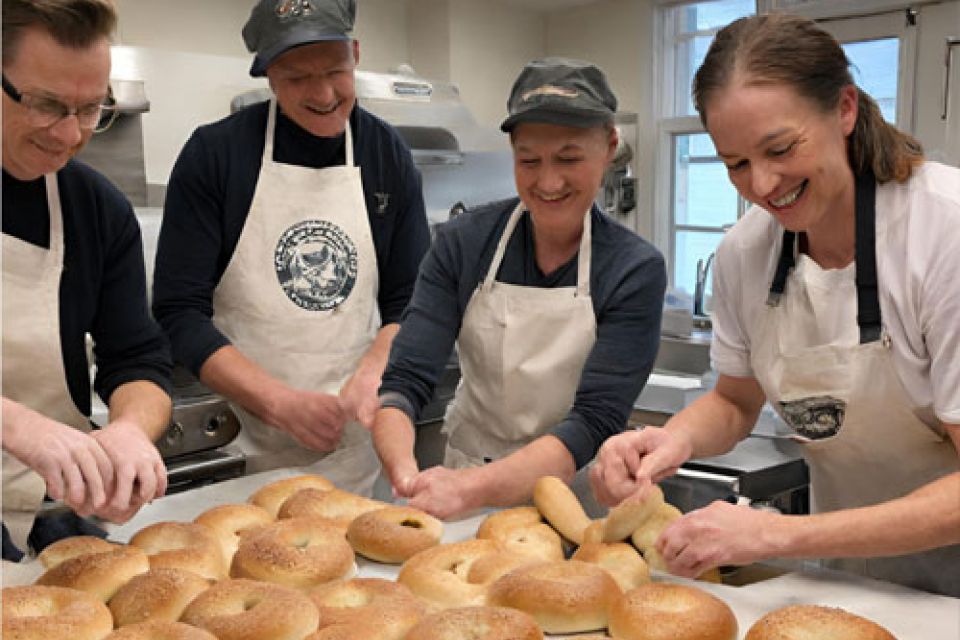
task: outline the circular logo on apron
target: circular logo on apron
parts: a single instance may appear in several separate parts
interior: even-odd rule
[[[357,274],[357,250],[351,239],[339,226],[324,220],[308,220],[293,225],[282,234],[275,249],[274,264],[279,282],[288,298],[301,308],[316,311],[328,311],[339,307],[349,296],[356,282]]]

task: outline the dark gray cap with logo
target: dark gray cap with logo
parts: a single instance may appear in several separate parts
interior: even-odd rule
[[[532,61],[526,65],[514,84],[508,102],[508,116],[501,125],[501,130],[508,133],[520,122],[537,122],[584,128],[599,126],[612,121],[617,107],[617,99],[612,92],[602,71],[589,62],[567,58],[550,57]]]
[[[292,48],[321,41],[350,41],[356,14],[356,0],[260,0],[254,7],[241,33],[248,51],[256,54],[250,73],[253,77],[263,76],[268,66],[279,56]]]

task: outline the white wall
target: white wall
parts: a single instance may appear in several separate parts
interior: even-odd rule
[[[950,83],[949,121],[941,120],[942,106],[942,89],[945,67],[945,38],[960,36],[960,1],[953,0],[943,4],[924,6],[920,9],[916,83],[915,96],[914,133],[923,144],[928,157],[960,166],[960,47],[954,47]]]

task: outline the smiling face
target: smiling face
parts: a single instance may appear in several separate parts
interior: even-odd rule
[[[728,168],[729,178],[741,196],[771,213],[786,228],[793,231],[809,231],[834,225],[844,216],[853,216],[854,196],[854,180],[847,153],[847,137],[852,131],[857,117],[857,95],[854,86],[842,88],[838,106],[826,113],[785,85],[749,85],[735,79],[729,86],[713,96],[706,105],[707,128],[719,154]]]
[[[536,228],[562,231],[578,228],[595,198],[600,187],[603,175],[613,158],[617,143],[616,130],[603,127],[579,128],[532,122],[517,124],[512,133],[515,179],[519,196],[529,210]]]
[[[60,45],[43,29],[32,27],[23,32],[12,61],[4,60],[3,71],[9,81],[19,92],[55,100],[72,107],[100,102],[107,96],[110,68],[110,52],[108,39],[103,38],[84,48],[75,49]],[[3,94],[2,108],[3,134],[2,149],[2,162],[5,170],[19,180],[33,180],[45,174],[58,171],[92,137],[92,130],[81,129],[75,116],[69,116],[48,127],[38,127],[31,124],[27,108]]]
[[[302,128],[319,137],[334,137],[343,133],[356,99],[354,77],[354,71],[359,58],[359,44],[355,41],[325,41],[293,48],[282,55],[267,68],[266,73],[278,103],[283,112]]]

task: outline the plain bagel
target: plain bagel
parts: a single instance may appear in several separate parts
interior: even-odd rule
[[[474,540],[435,546],[418,553],[402,565],[397,581],[405,585],[416,595],[438,608],[449,608],[482,604],[486,595],[487,585],[471,583],[468,578],[473,563],[483,556],[493,553],[503,553],[502,547],[493,540]]]
[[[313,602],[305,595],[296,590],[278,585],[241,579],[228,579],[217,583],[194,599],[184,612],[181,621],[208,630],[220,640],[248,640],[252,639],[289,640],[300,640],[317,629],[319,622],[319,615]]]
[[[494,582],[489,588],[487,603],[492,606],[502,606],[521,610],[531,615],[546,633],[574,633],[598,630],[607,627],[609,610],[622,593],[614,579],[604,570],[595,565],[575,560],[540,563],[519,568],[506,574]]]
[[[226,575],[221,546],[211,530],[204,526],[190,522],[165,521],[150,525],[140,530],[130,540],[131,545],[142,549],[148,555],[150,568],[177,568],[193,572],[211,580],[218,580]]]
[[[332,482],[321,476],[308,474],[297,476],[276,481],[263,486],[249,498],[249,502],[266,510],[272,516],[276,518],[283,503],[296,492],[306,488],[311,488],[324,491],[328,491],[336,488]]]
[[[400,638],[426,614],[426,605],[405,586],[393,581],[376,578],[355,578],[349,581],[333,583],[316,588],[308,594],[320,613],[320,630],[334,626],[365,627],[372,636]]]
[[[627,592],[616,603],[610,612],[609,633],[617,640],[737,640],[737,621],[730,607],[720,599],[702,590],[681,584],[661,583],[650,583]]]
[[[637,550],[631,545],[624,543],[605,544],[584,542],[570,558],[594,564],[607,571],[624,592],[650,582],[649,568]]]
[[[421,551],[439,544],[443,530],[443,525],[438,519],[420,510],[402,506],[392,506],[368,512],[353,519],[346,532],[347,539],[356,552],[372,560],[388,564],[400,564]]]
[[[228,568],[239,545],[241,535],[273,523],[275,519],[268,511],[254,504],[228,504],[215,507],[206,511],[197,517],[194,522],[210,529],[217,540],[222,551],[223,559],[223,566]]]
[[[641,494],[629,497],[611,510],[607,516],[603,530],[602,542],[608,543],[625,541],[665,504],[662,489],[657,485],[650,485]]]
[[[481,524],[475,536],[479,539],[490,539],[501,543],[507,550],[520,555],[528,556],[543,560],[562,560],[564,556],[562,542],[558,533],[550,526],[543,522],[540,512],[534,507],[517,507],[490,514]]]
[[[828,638],[832,640],[896,640],[892,634],[881,626],[867,619],[838,608],[812,605],[792,605],[772,611],[761,618],[748,631],[744,640],[805,640],[809,638]]]
[[[584,511],[582,506],[576,496],[566,483],[554,476],[543,476],[536,481],[533,493],[533,500],[538,510],[543,516],[564,538],[578,545],[582,543],[584,530],[593,523]]]
[[[2,588],[2,636],[11,640],[50,640],[56,638],[66,638],[72,640],[100,640],[112,630],[113,625],[109,610],[103,602],[89,593],[66,588],[50,586],[21,586]]]

